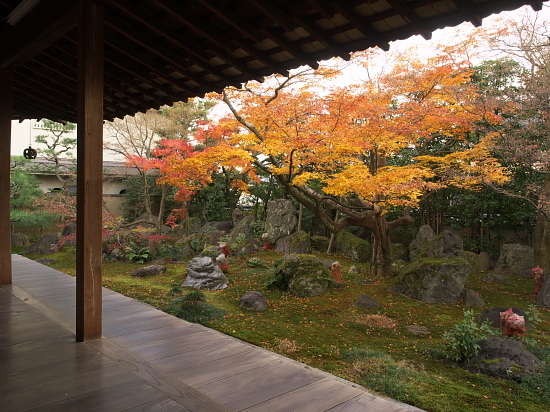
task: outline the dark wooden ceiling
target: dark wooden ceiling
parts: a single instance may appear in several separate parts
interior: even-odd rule
[[[375,46],[388,49],[388,42],[418,34],[428,38],[434,30],[468,21],[478,26],[487,15],[528,5],[539,11],[543,0],[240,0],[94,0],[105,4],[105,57],[104,118],[109,120],[207,93],[275,73],[282,73],[301,65],[316,66],[318,61],[335,56],[348,57],[351,52]],[[40,0],[17,23],[18,14],[13,12],[19,4],[33,4],[36,0],[0,0],[0,69],[14,69],[13,119],[44,118],[76,122],[76,19],[79,0]]]

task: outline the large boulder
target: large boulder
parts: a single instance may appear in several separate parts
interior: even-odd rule
[[[76,234],[77,226],[76,222],[74,221],[72,221],[70,222],[64,226],[62,231],[61,236],[64,237],[70,236]]]
[[[421,259],[416,260],[404,268],[401,272],[394,286],[390,288],[391,291],[402,294],[421,301],[433,303],[457,303],[461,298],[465,283],[471,270],[470,266],[466,260],[458,258],[436,259]]]
[[[354,235],[347,231],[343,230],[336,235],[335,251],[347,258],[356,262],[365,263],[370,262],[372,250],[369,242]]]
[[[311,252],[311,241],[310,237],[307,232],[303,231],[298,231],[288,236],[281,238],[276,242],[275,246],[275,250],[284,254],[306,254]]]
[[[193,257],[201,253],[207,244],[202,234],[198,233],[194,233],[176,242],[176,246],[180,251],[181,257]]]
[[[38,255],[49,254],[53,253],[57,250],[59,239],[57,235],[52,234],[48,234],[43,236],[43,237],[34,243],[25,248],[25,253],[27,254]]]
[[[527,277],[531,277],[531,269],[535,267],[535,262],[534,249],[530,246],[518,244],[505,244],[501,247],[499,259],[495,268],[495,272],[499,273],[515,275],[519,275]]]
[[[233,248],[240,247],[248,239],[254,238],[254,229],[253,224],[256,220],[253,215],[245,215],[238,220],[229,234],[226,242]]]
[[[275,262],[270,284],[300,297],[309,297],[322,294],[325,290],[333,284],[329,270],[323,264],[318,258],[312,255],[300,255],[293,254],[284,256]]]
[[[490,337],[477,343],[480,345],[479,353],[466,363],[465,367],[472,372],[476,373],[480,372],[498,378],[520,381],[525,376],[543,372],[544,366],[541,361],[532,353],[527,350],[522,342],[513,339],[496,337]]]
[[[275,244],[280,238],[285,237],[295,232],[298,223],[294,206],[290,200],[286,199],[276,199],[268,201],[267,214],[265,225],[265,230],[271,243]]]
[[[186,287],[186,286],[198,289],[220,290],[227,288],[228,280],[219,266],[214,263],[212,258],[208,257],[195,257],[187,264],[187,276],[182,286]]]
[[[458,257],[465,258],[462,238],[447,230],[437,235],[429,225],[425,225],[420,228],[415,239],[409,244],[409,256],[411,261],[421,257],[424,258],[449,258]]]
[[[409,257],[411,261],[415,259],[417,255],[421,255],[424,257],[440,257],[443,252],[443,247],[442,243],[438,242],[433,242],[436,235],[433,229],[428,225],[424,225],[420,227],[418,232],[415,238],[409,245]]]

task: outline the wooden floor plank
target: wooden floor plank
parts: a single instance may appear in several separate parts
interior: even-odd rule
[[[222,361],[215,361],[204,363],[194,367],[185,368],[171,373],[171,375],[181,380],[194,387],[199,387],[210,383],[214,383],[269,364],[280,362],[280,360],[276,355],[254,350],[240,353],[225,357]]]
[[[124,382],[131,381],[139,382],[135,376],[120,365],[115,365],[94,371],[80,374],[76,380],[74,376],[44,382],[38,385],[32,386],[2,394],[2,407],[10,411],[22,411],[39,407],[63,400],[63,399],[80,395],[99,389],[104,388]]]
[[[366,412],[364,411],[373,412],[410,412],[413,410],[420,411],[422,410],[379,397],[366,393],[365,393],[353,399],[343,403],[333,408],[327,410],[331,412]]]
[[[128,409],[124,409],[124,412],[182,412],[182,406],[178,403],[169,398],[165,398],[134,407]]]
[[[84,411],[104,411],[115,412],[127,410],[129,408],[139,407],[144,404],[154,401],[165,400],[166,396],[162,392],[151,386],[139,380],[133,380],[115,385],[89,392],[82,395],[65,398],[59,401],[31,409],[30,411],[37,412]],[[188,409],[174,402],[178,407],[180,411],[188,411]]]
[[[195,349],[185,352],[151,361],[152,363],[168,373],[172,373],[186,368],[190,368],[213,362],[217,362],[223,364],[223,360],[227,358],[238,354],[247,353],[253,350],[253,348],[240,342],[234,341],[221,345],[217,342],[213,346],[205,345],[201,345]]]
[[[357,390],[350,386],[343,386],[337,381],[331,378],[324,378],[320,380],[286,393],[245,409],[246,412],[289,412],[293,411],[308,412],[315,412],[322,411],[337,406],[360,395]]]
[[[293,364],[281,360],[275,363],[270,364],[215,382],[198,386],[201,391],[213,399],[225,405],[232,410],[241,410],[292,391],[322,379],[321,375],[303,367],[298,367]]]
[[[160,340],[145,344],[133,346],[132,353],[148,361],[150,361],[175,355],[194,350],[199,346],[210,347],[227,344],[231,341],[228,337],[205,330],[205,331],[186,334],[185,339],[176,340],[170,339]]]

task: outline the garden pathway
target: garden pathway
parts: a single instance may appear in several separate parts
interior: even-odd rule
[[[267,411],[396,412],[419,411],[413,407],[369,394],[360,388],[327,374],[208,328],[181,320],[140,302],[103,288],[103,339],[83,343],[75,341],[75,278],[18,255],[13,255],[13,284],[0,287],[0,407],[3,412],[36,411],[209,411]]]

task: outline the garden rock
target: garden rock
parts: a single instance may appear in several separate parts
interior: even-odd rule
[[[478,256],[479,260],[479,267],[480,271],[489,271],[491,268],[491,264],[489,254],[486,252],[480,252]]]
[[[66,237],[71,235],[76,234],[77,226],[76,222],[75,221],[71,221],[73,222],[70,222],[64,226],[61,235],[62,237]]]
[[[403,261],[408,260],[408,252],[407,248],[404,244],[400,243],[392,243],[392,258],[394,261],[397,260],[401,260]]]
[[[196,289],[220,290],[227,288],[228,280],[218,265],[216,265],[210,257],[195,257],[187,264],[187,276],[182,286],[194,287]]]
[[[45,265],[50,265],[56,263],[56,261],[55,259],[45,258],[39,258],[41,259],[37,259],[36,262]]]
[[[293,294],[300,297],[309,297],[322,294],[326,289],[332,285],[332,282],[329,270],[323,265],[319,259],[311,255],[297,255],[293,254],[284,256],[275,262],[274,266],[272,279],[273,279],[272,285],[288,291]]]
[[[306,254],[311,252],[311,241],[309,235],[304,231],[299,231],[287,236],[283,237],[278,240],[275,245],[275,250],[281,253],[286,254]]]
[[[275,244],[280,238],[288,236],[296,231],[297,221],[295,209],[291,201],[287,199],[276,199],[268,201],[267,214],[265,225],[265,230],[271,243]]]
[[[371,246],[369,242],[354,235],[343,229],[336,237],[335,251],[347,258],[356,262],[363,263],[370,262],[371,258]]]
[[[44,236],[36,242],[28,246],[25,250],[25,254],[34,254],[39,255],[48,254],[52,253],[56,251],[59,240],[58,235],[49,234]]]
[[[205,241],[202,235],[198,233],[196,233],[182,239],[182,240],[178,241],[176,245],[180,248],[180,252],[183,257],[193,257],[200,253],[204,249]]]
[[[484,277],[485,282],[492,283],[504,284],[508,284],[512,283],[511,279],[510,279],[499,273],[491,272]]]
[[[447,230],[437,235],[429,225],[425,225],[420,228],[415,239],[409,244],[409,256],[411,261],[421,257],[424,258],[451,258],[456,257],[465,258],[462,238]]]
[[[328,237],[315,235],[316,236],[311,236],[311,240],[313,249],[321,253],[326,253],[327,251],[330,240]]]
[[[538,303],[543,306],[550,309],[550,276],[546,275],[545,279],[539,292],[538,293],[536,298]]]
[[[395,285],[390,288],[391,291],[402,294],[421,301],[433,303],[457,303],[460,299],[464,288],[464,284],[467,279],[470,272],[470,265],[463,259],[458,258],[450,259],[435,259],[418,259],[404,268],[399,276]]]
[[[440,257],[443,252],[443,246],[441,242],[432,243],[436,236],[434,230],[428,225],[424,225],[420,227],[418,232],[414,240],[410,243],[409,248],[409,256],[411,261],[421,254],[425,257]]]
[[[226,234],[228,232],[226,232],[222,230],[213,230],[206,232],[203,234],[203,238],[206,245],[217,245],[220,241]]]
[[[267,302],[264,296],[260,292],[254,291],[250,291],[243,295],[240,299],[240,306],[259,311],[265,310],[267,307]]]
[[[233,225],[232,221],[212,221],[204,224],[202,228],[200,229],[200,233],[206,233],[213,230],[220,231],[222,231],[228,233],[230,232],[233,226]]]
[[[490,325],[496,328],[501,328],[501,322],[500,313],[505,311],[510,308],[499,306],[495,307],[488,308],[479,314],[476,318],[477,323],[481,324],[487,320],[489,321]],[[528,323],[528,318],[525,313],[521,308],[516,307],[512,307],[513,314],[514,313],[525,317],[526,322]]]
[[[348,274],[352,274],[357,275],[361,272],[360,271],[356,266],[352,265],[348,270]]]
[[[260,251],[261,247],[260,243],[255,239],[251,238],[247,239],[246,239],[236,252],[239,255],[246,255],[256,253]]]
[[[237,222],[229,234],[227,239],[227,243],[233,247],[238,247],[243,244],[246,239],[254,238],[254,229],[253,224],[255,220],[254,216],[250,215],[245,215]]]
[[[469,306],[481,306],[480,307],[485,305],[484,301],[478,293],[471,289],[465,288],[463,291],[461,298],[464,304],[464,305]]]
[[[490,337],[477,343],[480,345],[479,353],[466,363],[465,367],[473,373],[483,373],[498,378],[519,381],[525,376],[542,372],[544,367],[541,361],[532,353],[527,350],[522,342],[512,339],[494,337]]]
[[[534,249],[529,246],[518,244],[505,244],[501,247],[499,259],[495,268],[495,272],[506,274],[519,275],[527,277],[531,277],[531,269],[535,266]]]
[[[476,274],[480,272],[479,255],[476,253],[469,251],[463,251],[464,255],[463,256],[468,263],[469,263],[471,267],[471,271],[470,274]]]
[[[11,245],[15,247],[24,247],[29,245],[30,243],[29,239],[27,235],[23,233],[13,233],[11,236]]]
[[[143,278],[148,277],[154,276],[165,273],[166,271],[166,266],[162,265],[151,265],[136,269],[134,272],[132,272],[130,276]]]
[[[361,308],[366,309],[379,308],[380,304],[376,299],[366,294],[361,294],[355,302],[354,305]]]

